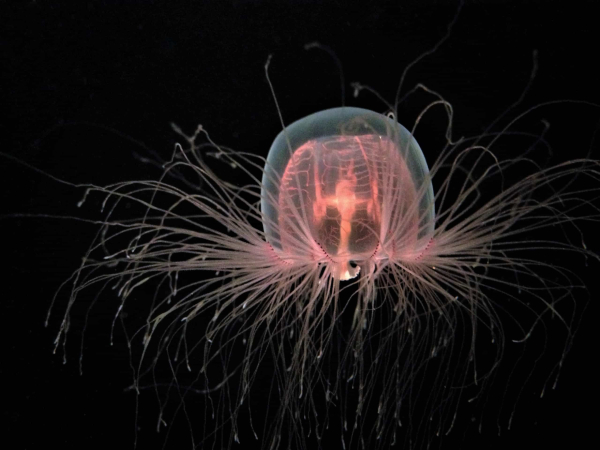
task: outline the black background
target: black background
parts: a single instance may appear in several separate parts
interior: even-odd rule
[[[133,157],[153,150],[167,160],[177,138],[168,125],[172,121],[190,131],[200,122],[219,144],[264,155],[281,126],[262,70],[268,55],[273,54],[271,76],[286,123],[340,103],[340,81],[333,61],[325,52],[303,50],[303,45],[316,40],[331,47],[343,63],[346,82],[359,81],[376,89],[385,99],[392,99],[403,67],[441,39],[456,10],[455,3],[430,1],[367,2],[273,1],[158,2],[149,0],[115,2],[28,2],[0,7],[1,150],[69,182],[103,184],[125,179],[156,177],[159,171]],[[122,341],[108,346],[111,308],[87,336],[83,376],[78,375],[78,335],[84,315],[77,316],[67,364],[51,352],[62,309],[55,312],[47,329],[43,321],[57,286],[75,269],[95,228],[72,219],[5,217],[0,221],[3,259],[1,304],[2,342],[0,421],[6,448],[133,448],[136,396],[124,390],[131,382],[127,349]],[[455,135],[479,133],[520,95],[531,73],[533,49],[538,50],[539,71],[519,111],[546,100],[571,99],[600,102],[597,48],[600,37],[593,1],[517,1],[467,1],[446,44],[408,73],[407,87],[420,81],[440,93],[455,106]],[[590,288],[590,300],[556,390],[539,399],[539,383],[526,388],[511,431],[499,435],[492,419],[479,435],[475,429],[446,441],[432,440],[439,448],[582,448],[597,442],[598,318],[598,264],[584,265],[581,258],[573,261]],[[65,187],[15,162],[0,158],[2,171],[1,212],[94,217],[94,205],[82,212],[74,208],[83,191]],[[586,155],[600,116],[598,109],[562,105],[535,114],[529,125],[534,132],[541,130],[541,119],[549,120],[555,161]],[[141,412],[139,449],[163,448],[164,436],[153,431],[157,411],[150,400]],[[386,107],[367,94],[353,100],[346,85],[347,103],[385,112]],[[435,157],[425,131],[417,137],[431,165]],[[166,448],[189,448],[185,434],[168,439]],[[584,227],[588,246],[600,250],[594,243],[595,226]],[[400,112],[400,120],[414,121],[414,111]],[[238,447],[255,448],[251,439]]]

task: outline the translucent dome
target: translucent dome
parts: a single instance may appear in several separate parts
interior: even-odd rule
[[[339,279],[350,279],[357,275],[361,261],[387,258],[408,259],[417,257],[420,250],[429,243],[434,227],[433,190],[426,161],[418,144],[407,129],[389,117],[365,109],[350,107],[339,107],[312,114],[289,125],[277,136],[270,149],[262,178],[261,207],[266,238],[283,259],[292,260],[313,257],[309,248],[320,248],[326,255],[326,260],[339,266]]]

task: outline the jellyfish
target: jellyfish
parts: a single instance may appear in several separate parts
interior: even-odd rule
[[[175,404],[175,413],[186,416],[191,428],[202,430],[192,438],[194,446],[217,445],[226,449],[239,442],[256,441],[261,448],[308,448],[334,441],[344,448],[386,448],[394,443],[417,449],[452,431],[465,403],[484,404],[505,352],[507,326],[517,330],[518,342],[525,343],[553,317],[566,335],[548,379],[553,384],[574,337],[573,315],[561,309],[581,284],[574,270],[531,256],[546,251],[596,257],[594,253],[570,239],[580,220],[597,220],[598,161],[582,158],[542,169],[525,150],[518,158],[502,159],[493,151],[499,140],[512,137],[509,127],[471,137],[452,138],[452,106],[438,94],[419,84],[414,90],[433,96],[410,130],[397,121],[398,104],[389,104],[386,113],[346,105],[314,113],[282,127],[266,157],[217,145],[201,125],[191,135],[174,125],[181,139],[159,179],[120,182],[104,186],[88,185],[80,205],[99,195],[103,215],[96,235],[76,272],[59,288],[48,317],[62,304],[64,310],[54,345],[65,347],[75,309],[82,307],[84,293],[95,293],[85,312],[87,318],[110,288],[118,299],[111,322],[111,336],[126,314],[137,319],[126,327],[134,378],[132,391],[155,391],[159,405],[158,430],[169,422],[167,405]],[[421,119],[433,108],[443,108],[448,118],[444,149],[430,167],[415,137]],[[190,401],[203,404],[202,420],[195,419],[187,412]],[[514,307],[529,318],[525,320],[515,314]],[[368,88],[355,84],[356,93]]]
[[[189,11],[101,7],[87,4],[76,11],[28,5],[3,38],[9,63],[3,73],[8,115],[0,157],[4,175],[2,226],[12,223],[16,231],[5,229],[4,308],[10,331],[6,339],[8,386],[27,386],[28,391],[5,404],[9,428],[31,444],[31,423],[46,440],[64,443],[103,438],[113,446],[136,448],[285,449],[490,448],[477,443],[478,436],[514,435],[524,428],[541,439],[535,409],[549,407],[555,421],[575,422],[570,408],[556,409],[556,397],[591,379],[588,370],[573,375],[572,356],[592,361],[578,329],[587,301],[586,273],[593,271],[598,248],[591,245],[598,217],[597,119],[599,106],[568,101],[539,103],[554,98],[594,99],[594,67],[581,42],[592,40],[594,14],[581,14],[581,8],[503,6],[466,2],[450,46],[437,42],[455,6],[397,4],[340,8],[336,3],[275,8],[246,5],[236,11],[199,5]],[[349,76],[365,84],[347,84],[326,54],[296,52],[312,39],[322,39],[339,52]],[[528,80],[530,48],[540,48],[540,79],[518,91]],[[259,69],[269,51],[274,53],[273,96]],[[5,150],[55,176],[48,178],[4,157]],[[177,123],[164,146],[155,123]],[[42,318],[61,280],[72,274],[57,291],[43,331]],[[562,422],[557,432],[575,440],[579,435]],[[539,81],[550,95],[537,98]],[[96,395],[81,395],[83,385]]]

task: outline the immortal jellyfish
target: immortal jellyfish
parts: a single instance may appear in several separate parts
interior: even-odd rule
[[[261,448],[311,448],[332,439],[346,448],[386,448],[395,442],[415,449],[452,430],[463,405],[485,401],[486,388],[494,380],[504,351],[507,322],[516,325],[520,342],[525,342],[551,317],[562,325],[567,335],[551,373],[556,376],[573,338],[573,316],[561,308],[581,283],[571,270],[534,257],[545,250],[594,256],[586,247],[574,244],[568,231],[578,229],[576,220],[597,220],[598,163],[584,158],[541,169],[531,160],[527,147],[520,157],[503,160],[493,151],[503,139],[513,137],[509,127],[455,140],[451,136],[452,107],[439,95],[422,86],[416,88],[434,97],[409,131],[397,121],[397,104],[387,114],[346,106],[320,111],[283,127],[266,158],[217,145],[200,125],[192,136],[175,127],[182,138],[158,180],[129,181],[105,186],[88,186],[85,196],[103,195],[100,228],[80,266],[54,298],[59,299],[67,289],[69,298],[55,345],[65,344],[74,308],[83,303],[83,291],[94,291],[98,297],[85,307],[89,315],[107,286],[120,298],[112,320],[113,329],[127,311],[139,320],[127,328],[137,393],[152,388],[159,401],[158,429],[166,422],[167,404],[176,403],[174,415],[187,415],[195,446],[212,445],[227,449],[236,442],[257,440]],[[421,118],[435,107],[446,110],[449,122],[442,151],[430,169],[415,137]],[[204,405],[200,420],[188,414],[190,401]],[[510,308],[521,308],[529,318],[523,322]]]

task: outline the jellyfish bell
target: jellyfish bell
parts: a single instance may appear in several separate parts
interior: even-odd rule
[[[261,205],[266,239],[283,260],[289,263],[315,261],[330,265],[332,275],[339,280],[348,280],[357,277],[362,267],[371,267],[379,261],[395,256],[408,261],[417,259],[432,238],[434,226],[433,190],[425,157],[417,142],[408,130],[392,117],[355,107],[338,107],[314,113],[285,127],[275,139],[268,154],[262,178]]]

